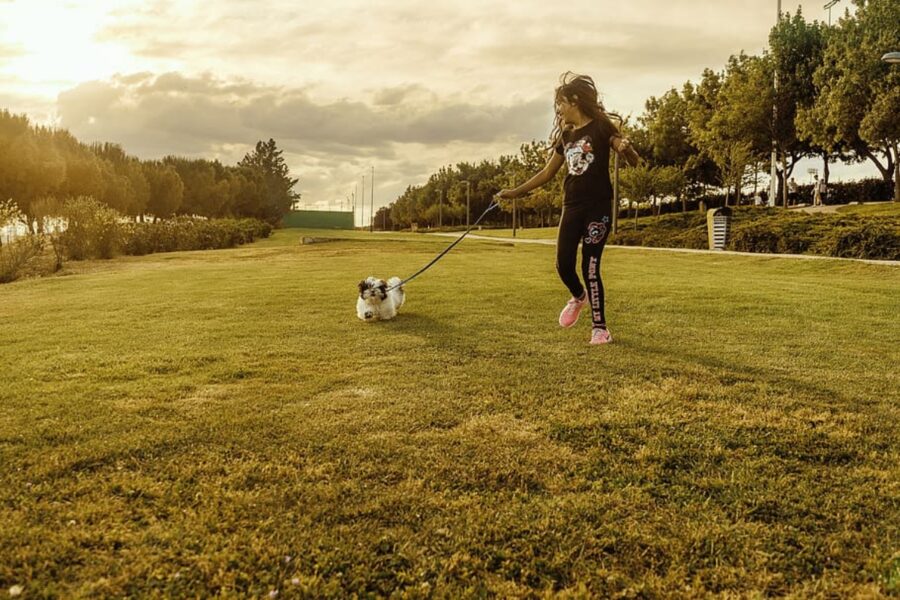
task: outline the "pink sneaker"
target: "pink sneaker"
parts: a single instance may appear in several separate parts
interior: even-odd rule
[[[589,343],[592,345],[597,345],[611,343],[612,341],[612,337],[609,331],[605,329],[597,328],[592,329],[592,335]]]
[[[587,296],[585,292],[583,299],[579,300],[573,297],[567,303],[559,315],[559,324],[561,327],[568,328],[573,326],[577,321],[582,308],[586,302]]]

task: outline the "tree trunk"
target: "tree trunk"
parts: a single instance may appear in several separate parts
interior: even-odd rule
[[[782,153],[782,176],[781,187],[784,207],[787,208],[789,201],[787,190],[787,179],[788,175],[787,168],[787,158],[786,153]]]
[[[894,202],[900,202],[900,149],[897,142],[894,142],[893,146],[894,154]]]
[[[879,170],[885,182],[890,182],[892,169],[890,163],[890,153],[888,150],[886,153],[888,157],[888,166],[882,166],[882,164],[874,154],[867,148],[863,148],[860,152],[861,155],[871,160]]]
[[[829,163],[828,158],[829,156],[827,151],[823,151],[823,176],[826,186],[828,185],[830,172],[829,169]]]

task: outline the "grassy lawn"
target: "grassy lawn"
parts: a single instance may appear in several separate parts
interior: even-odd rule
[[[900,203],[894,202],[878,202],[880,203],[864,204],[860,205],[854,204],[838,207],[837,212],[843,214],[856,214],[870,216],[880,215],[881,216],[900,216]]]
[[[556,239],[558,229],[555,225],[551,227],[537,228],[518,228],[515,236],[526,239]],[[512,238],[512,229],[487,229],[479,231],[473,231],[472,234],[482,235],[489,237],[493,237]]]
[[[286,231],[258,243],[232,250],[165,254],[70,265],[66,275],[0,285],[0,592],[21,585],[24,597],[277,596],[524,597],[564,591],[570,597],[844,597],[900,594],[900,269],[850,262],[668,253],[612,248],[603,255],[612,346],[588,347],[589,322],[561,331],[555,319],[567,296],[554,271],[554,248],[467,241],[408,286],[408,303],[394,321],[368,324],[355,318],[356,283],[367,274],[408,276],[450,241],[421,235]],[[300,246],[301,235],[340,235],[345,240]]]

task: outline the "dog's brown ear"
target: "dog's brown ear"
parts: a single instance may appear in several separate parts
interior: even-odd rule
[[[367,287],[368,287],[365,280],[361,280],[358,285],[359,293],[362,294]]]

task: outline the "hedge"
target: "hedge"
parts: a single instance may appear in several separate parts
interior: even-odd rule
[[[738,251],[768,253],[811,254],[839,257],[892,260],[900,260],[900,217],[789,212],[777,208],[739,207],[735,209],[727,249]],[[644,221],[634,230],[628,221],[620,221],[619,230],[610,241],[615,244],[638,246],[707,249],[708,245],[706,218],[700,212],[661,216],[659,220]]]

